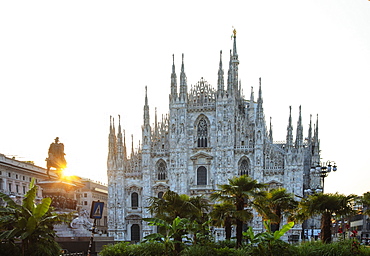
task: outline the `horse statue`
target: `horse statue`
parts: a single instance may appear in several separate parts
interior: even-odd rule
[[[92,224],[89,220],[89,215],[86,209],[80,209],[78,216],[72,220],[71,224],[70,222],[70,227],[74,229],[82,229],[91,230],[93,227],[93,222]]]
[[[50,179],[50,175],[49,173],[51,168],[53,168],[56,170],[56,174],[59,176],[62,171],[66,166],[67,162],[66,164],[64,149],[64,145],[63,143],[59,143],[59,137],[56,137],[55,142],[50,145],[48,153],[48,158],[46,158],[47,166],[47,174]]]

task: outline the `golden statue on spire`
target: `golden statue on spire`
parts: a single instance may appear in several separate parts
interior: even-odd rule
[[[233,34],[235,38],[236,36],[237,31],[236,30],[233,26]]]

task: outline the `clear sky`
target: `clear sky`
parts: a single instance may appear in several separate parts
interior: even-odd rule
[[[339,169],[325,180],[325,191],[361,194],[370,190],[369,88],[370,84],[370,0],[328,0],[204,1],[49,1],[0,1],[0,76],[1,100],[0,153],[22,161],[33,160],[38,165],[44,167],[49,145],[58,136],[64,145],[69,169],[78,175],[106,183],[106,163],[110,114],[117,120],[119,113],[129,147],[133,133],[135,148],[141,139],[145,88],[147,84],[152,124],[156,106],[159,116],[168,113],[168,96],[170,92],[170,77],[173,53],[179,79],[181,53],[185,54],[185,69],[189,87],[203,77],[216,88],[220,49],[224,52],[225,73],[227,71],[228,53],[232,46],[231,36],[233,25],[237,31],[237,44],[240,63],[239,75],[244,93],[249,98],[251,87],[257,88],[261,76],[266,122],[272,117],[274,140],[285,141],[290,105],[292,109],[294,133],[298,119],[298,109],[301,104],[305,137],[307,136],[310,114],[319,116],[319,132],[322,161],[335,160]]]

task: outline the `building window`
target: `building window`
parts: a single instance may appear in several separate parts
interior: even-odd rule
[[[26,186],[23,186],[23,194],[26,194]]]
[[[16,193],[19,193],[19,186],[20,185],[16,184]]]
[[[11,173],[9,171],[8,176],[9,177],[11,177]]]
[[[207,147],[208,142],[207,144],[208,129],[206,120],[203,118],[201,118],[198,124],[197,129],[197,147]]]
[[[159,192],[158,194],[158,198],[162,198],[164,193],[163,192]]]
[[[245,159],[244,159],[240,162],[239,169],[239,174],[242,175],[249,175],[249,169],[250,169],[248,161]]]
[[[25,180],[25,176],[23,176],[23,182]]]
[[[140,228],[138,224],[133,224],[131,227],[131,241],[140,241]]]
[[[136,209],[138,206],[138,193],[134,192],[131,194],[131,207]]]
[[[207,170],[204,166],[200,166],[197,170],[197,185],[207,185]]]
[[[165,180],[167,175],[166,176],[167,170],[167,169],[165,161],[161,160],[159,162],[158,160],[157,167],[157,172],[158,180]]]
[[[16,174],[16,179],[18,179],[18,174]]]
[[[9,192],[12,192],[12,184],[10,183],[8,184]]]
[[[84,205],[87,205],[89,203],[86,201],[84,201]]]
[[[84,193],[84,197],[86,198],[87,197],[87,193]]]

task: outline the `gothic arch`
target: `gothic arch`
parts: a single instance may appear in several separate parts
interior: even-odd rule
[[[133,209],[138,208],[139,204],[139,197],[138,193],[134,192],[131,195],[131,206]]]
[[[250,176],[251,174],[250,160],[246,157],[243,157],[239,160],[238,165],[238,174],[241,175],[246,175]]]
[[[167,166],[166,162],[162,159],[158,160],[156,164],[157,178],[159,180],[166,180],[167,178]]]
[[[204,148],[205,147],[209,147],[210,123],[208,119],[205,115],[200,115],[196,120],[194,125],[196,140],[196,147]]]
[[[131,241],[139,242],[140,240],[140,228],[139,224],[132,224],[131,227]]]
[[[198,166],[197,173],[197,185],[207,185],[207,171],[206,167],[202,166],[200,166],[199,168]]]

